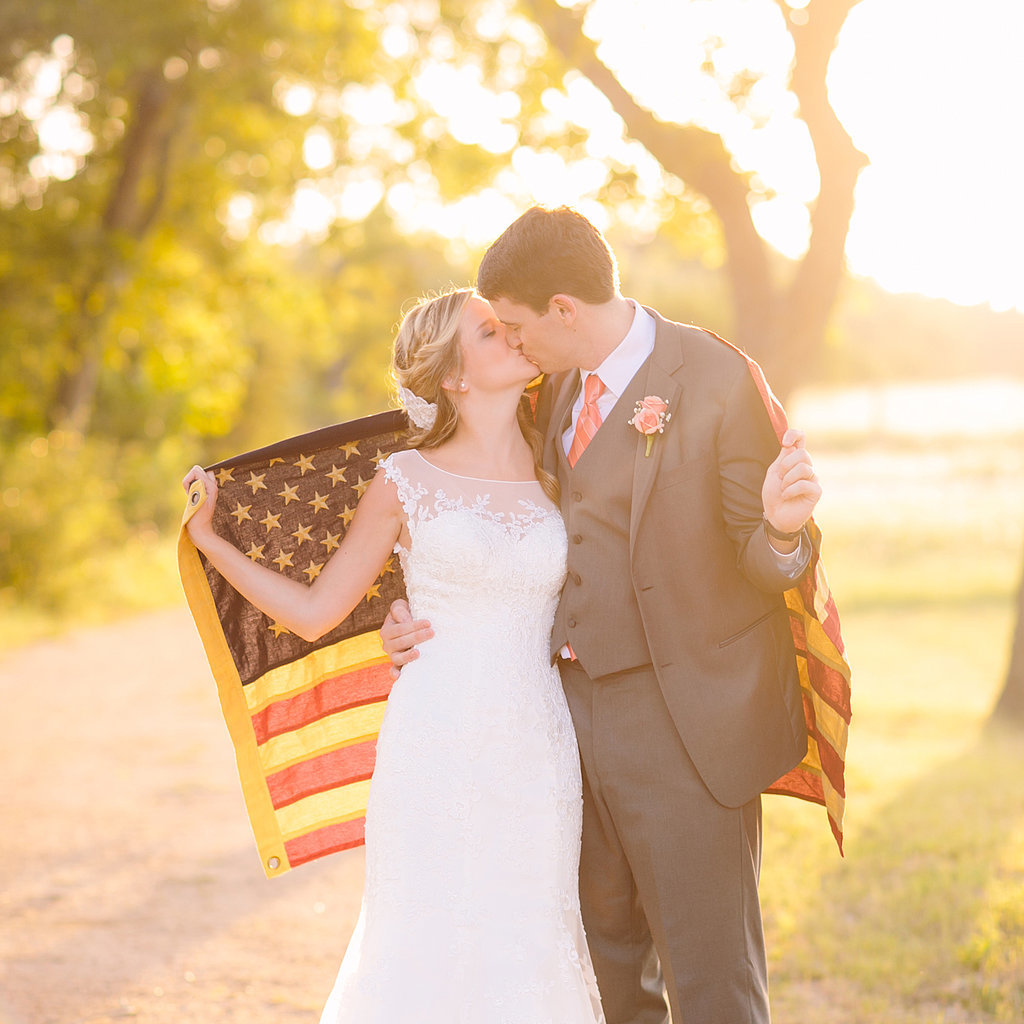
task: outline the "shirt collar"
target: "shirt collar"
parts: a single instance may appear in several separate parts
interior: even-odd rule
[[[620,343],[594,371],[580,371],[583,384],[591,373],[596,373],[609,391],[617,397],[621,396],[636,373],[653,351],[656,332],[656,321],[636,300],[628,299],[634,308],[634,317],[631,326]]]

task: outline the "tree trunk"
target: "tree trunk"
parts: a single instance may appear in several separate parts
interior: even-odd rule
[[[1010,660],[1003,689],[994,709],[993,718],[1024,725],[1024,574],[1023,572],[1018,590],[1016,624],[1012,643]]]
[[[103,324],[111,312],[116,294],[123,286],[127,273],[130,248],[146,236],[164,200],[168,175],[169,149],[174,126],[170,86],[158,68],[142,76],[133,119],[124,140],[120,172],[103,214],[92,270],[81,288],[64,344],[64,359],[50,414],[50,426],[85,434],[93,414],[102,360],[101,340]]]

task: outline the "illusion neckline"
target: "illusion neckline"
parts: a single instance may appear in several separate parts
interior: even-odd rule
[[[422,455],[418,449],[410,449],[428,466],[440,473],[458,479],[467,480],[479,483],[521,485],[530,483],[540,485],[536,478],[528,480],[501,480],[468,476],[451,472],[442,468],[431,462]]]

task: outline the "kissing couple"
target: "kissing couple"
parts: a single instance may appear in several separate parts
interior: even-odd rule
[[[381,727],[366,819],[366,879],[361,913],[320,1024],[665,1024],[735,1024],[769,1022],[766,958],[757,888],[761,853],[761,793],[802,761],[809,745],[785,594],[807,570],[813,553],[806,527],[821,491],[800,431],[775,432],[756,368],[741,352],[705,330],[672,322],[620,293],[615,258],[597,227],[571,208],[534,208],[522,215],[490,246],[479,268],[477,286],[422,301],[405,316],[394,343],[393,371],[411,426],[406,449],[382,458],[339,548],[308,587],[248,558],[213,530],[217,478],[196,466],[183,483],[202,480],[210,497],[186,526],[195,546],[246,599],[301,637],[316,639],[349,615],[395,551],[402,562],[409,602],[396,602],[380,634],[399,675]],[[541,370],[545,375],[531,416],[522,392]]]

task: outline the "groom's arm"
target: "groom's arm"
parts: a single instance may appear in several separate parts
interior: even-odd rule
[[[790,545],[776,541],[781,551],[773,547],[765,529],[766,478],[778,476],[779,459],[789,454],[790,447],[780,455],[780,446],[761,397],[750,374],[744,365],[726,396],[717,441],[722,509],[726,531],[735,548],[739,567],[755,586],[772,593],[789,589],[806,568],[812,553],[807,535],[800,536],[796,562],[778,557]],[[791,532],[800,530],[809,513],[793,516],[795,506],[788,509],[790,514],[785,523],[772,520],[776,528]],[[772,513],[778,515],[774,505]]]

